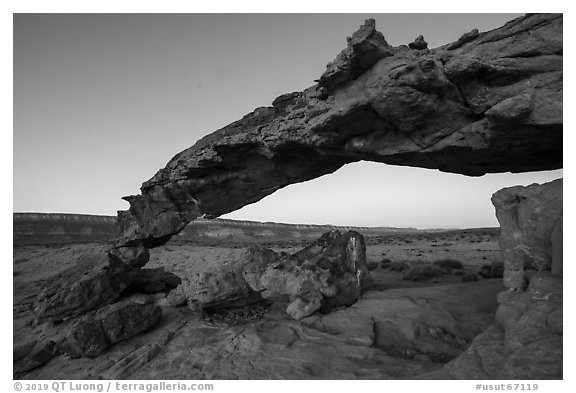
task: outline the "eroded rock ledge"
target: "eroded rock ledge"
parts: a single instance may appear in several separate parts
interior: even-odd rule
[[[349,40],[347,48],[332,62],[317,84],[303,91],[280,96],[268,107],[260,107],[237,121],[201,139],[193,146],[179,153],[153,177],[141,186],[141,195],[124,197],[131,205],[129,210],[117,213],[123,233],[116,243],[117,247],[151,248],[162,244],[197,217],[216,217],[255,202],[287,185],[308,180],[333,172],[345,164],[361,160],[436,169],[473,176],[506,171],[521,172],[562,168],[562,15],[539,14],[520,17],[495,30],[483,33],[472,31],[453,43],[430,50],[423,45],[424,37],[416,45],[391,47],[369,19]]]

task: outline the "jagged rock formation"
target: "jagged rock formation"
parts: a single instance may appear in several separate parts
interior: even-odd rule
[[[310,315],[319,310],[326,312],[336,306],[354,304],[364,289],[368,275],[368,270],[366,266],[366,249],[363,236],[356,232],[351,231],[343,234],[337,231],[331,231],[321,236],[318,240],[294,254],[283,256],[269,249],[261,247],[253,247],[248,250],[243,261],[230,261],[215,269],[195,276],[186,278],[177,291],[185,295],[190,307],[197,310],[236,306],[264,299],[283,304],[286,311],[292,318],[299,320]]]
[[[422,35],[419,35],[413,42],[409,44],[409,46],[411,49],[422,50],[428,49],[428,43],[427,43]]]
[[[429,50],[412,49],[407,46],[391,47],[375,28],[373,21],[368,21],[349,39],[347,48],[332,62],[317,84],[303,91],[280,96],[268,107],[258,108],[241,119],[199,140],[194,146],[179,153],[153,177],[141,186],[141,195],[124,197],[130,204],[130,210],[118,213],[122,234],[115,245],[155,247],[162,244],[198,216],[216,217],[256,201],[287,185],[312,179],[334,171],[348,163],[363,160],[436,169],[473,176],[506,171],[521,172],[562,168],[562,15],[540,14],[518,18],[495,30],[483,33],[473,31],[462,36],[457,42]]]

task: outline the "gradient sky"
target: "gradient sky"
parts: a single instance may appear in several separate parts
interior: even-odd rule
[[[139,187],[178,152],[192,145],[198,139],[240,118],[257,107],[270,105],[273,99],[283,93],[301,90],[314,84],[329,62],[346,46],[346,39],[369,17],[375,18],[377,27],[392,45],[406,44],[422,33],[432,48],[456,40],[461,34],[475,28],[484,31],[498,27],[519,14],[96,14],[15,14],[14,19],[14,212],[55,212],[112,215],[129,207],[121,196],[139,193]],[[506,186],[546,182],[562,176],[562,170],[522,174],[499,174],[473,178],[417,168],[398,167],[363,162],[346,166],[332,175],[286,187],[261,201],[223,217],[248,220],[347,225],[417,227],[476,227],[497,225],[490,199],[492,193]]]

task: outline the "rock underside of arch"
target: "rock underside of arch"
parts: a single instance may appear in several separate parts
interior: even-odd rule
[[[368,20],[348,41],[348,45],[327,68],[315,85],[300,92],[285,94],[275,99],[271,106],[258,108],[241,119],[201,139],[193,146],[179,153],[162,169],[142,185],[140,195],[123,197],[130,203],[130,210],[117,213],[122,233],[115,246],[152,248],[162,244],[197,217],[216,217],[255,202],[287,185],[312,179],[333,172],[345,164],[362,160],[435,169],[472,176],[501,172],[523,172],[562,168],[562,68],[563,62],[562,15],[542,14],[520,17],[495,30],[483,33],[474,30],[465,34],[456,42],[429,50],[420,38],[409,46],[391,47],[376,29],[373,20]]]

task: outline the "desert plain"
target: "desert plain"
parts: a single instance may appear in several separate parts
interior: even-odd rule
[[[497,307],[496,294],[504,290],[501,275],[490,278],[488,266],[497,266],[501,258],[498,244],[499,228],[439,230],[383,229],[365,235],[366,259],[369,275],[365,289],[356,303],[338,308],[329,313],[315,313],[298,321],[286,314],[281,306],[264,300],[234,307],[224,307],[198,311],[188,307],[185,300],[175,301],[168,291],[146,295],[129,293],[125,296],[146,296],[162,308],[162,322],[139,334],[115,344],[99,356],[73,359],[65,355],[58,355],[33,367],[22,365],[23,359],[29,359],[39,341],[60,329],[52,322],[38,323],[36,316],[38,296],[49,277],[65,272],[84,255],[105,250],[109,245],[93,224],[85,224],[82,237],[65,236],[79,229],[50,226],[30,232],[29,222],[14,245],[13,273],[14,377],[22,379],[383,379],[444,378],[443,366],[463,352],[474,338],[493,323]],[[178,236],[163,246],[152,249],[147,269],[161,268],[183,279],[242,262],[248,248],[256,246],[266,247],[278,253],[292,254],[311,243],[313,236],[295,226],[288,232],[258,224],[240,232],[228,231],[222,236],[222,228],[243,226],[223,221],[218,227],[192,231],[194,237]],[[60,235],[49,237],[42,235],[51,231]],[[61,325],[64,331],[68,325],[65,320]],[[89,241],[92,232],[97,241]],[[342,233],[350,228],[338,228]]]

